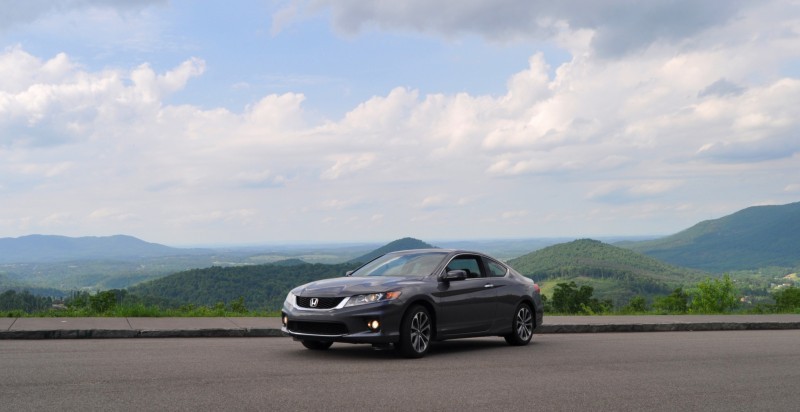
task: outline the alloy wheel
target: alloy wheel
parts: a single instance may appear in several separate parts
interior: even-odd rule
[[[517,337],[522,341],[526,341],[530,339],[532,335],[533,327],[533,323],[532,314],[530,310],[526,305],[522,305],[517,312],[515,320],[515,325]]]
[[[415,313],[411,321],[410,330],[410,334],[411,346],[416,353],[424,353],[429,345],[431,334],[431,326],[429,317],[425,312],[421,311]]]

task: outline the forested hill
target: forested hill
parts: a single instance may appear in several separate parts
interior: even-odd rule
[[[362,256],[351,260],[350,262],[366,263],[381,255],[391,252],[403,250],[436,248],[436,247],[417,239],[406,237],[389,243]]]
[[[217,267],[189,270],[137,285],[128,289],[130,293],[150,302],[174,306],[186,305],[190,304],[212,306],[219,302],[230,302],[243,297],[248,308],[279,310],[289,290],[302,284],[320,279],[344,276],[346,271],[353,269],[358,265],[351,263],[333,265],[323,264],[297,264],[287,265],[280,263],[274,264],[232,267]]]
[[[722,218],[702,222],[686,230],[664,238],[650,241],[620,244],[621,246],[676,265],[718,272],[764,268],[769,266],[790,267],[800,266],[800,202],[777,206],[759,206],[747,208]]]
[[[592,284],[598,291],[600,297],[618,300],[637,294],[647,295],[668,293],[673,289],[700,279],[702,274],[692,270],[673,266],[632,251],[590,239],[582,239],[571,242],[554,245],[511,260],[508,263],[521,273],[543,283],[549,280],[566,281],[574,280],[584,284]]]

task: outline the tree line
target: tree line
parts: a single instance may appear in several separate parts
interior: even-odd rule
[[[720,278],[706,278],[687,291],[681,286],[665,296],[655,296],[650,303],[644,296],[636,295],[615,312],[624,314],[642,314],[646,313],[667,314],[712,314],[742,311],[753,313],[800,313],[800,288],[794,286],[780,289],[772,293],[773,303],[761,303],[752,307],[746,307],[742,301],[739,291],[733,280],[727,274]],[[601,300],[593,296],[594,290],[591,286],[577,284],[573,281],[557,284],[550,299],[544,298],[545,312],[567,314],[604,314],[614,312],[613,302],[609,299]]]

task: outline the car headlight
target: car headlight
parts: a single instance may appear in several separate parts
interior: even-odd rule
[[[358,295],[350,297],[348,301],[345,306],[346,307],[366,304],[392,300],[396,299],[400,296],[401,292],[399,291],[392,291],[394,292],[377,293]]]
[[[284,305],[285,306],[287,305],[291,307],[295,306],[296,298],[296,297],[293,293],[289,292],[285,300]]]

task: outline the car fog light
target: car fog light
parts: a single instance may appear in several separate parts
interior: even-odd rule
[[[283,325],[283,326],[287,326],[288,324],[288,316],[284,315],[282,319]]]
[[[373,320],[369,322],[368,321],[368,326],[372,331],[376,331],[378,330],[380,326],[380,322],[377,320]]]

